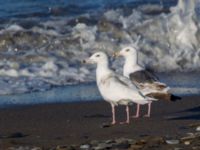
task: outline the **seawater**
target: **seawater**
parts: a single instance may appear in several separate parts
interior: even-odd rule
[[[95,82],[92,82],[88,83],[84,83],[72,85],[68,85],[61,87],[55,87],[47,91],[41,92],[24,93],[22,94],[6,95],[0,96],[1,101],[0,102],[0,108],[10,107],[14,106],[25,105],[44,104],[53,103],[63,103],[76,102],[95,101],[99,101],[103,100],[98,90],[97,86]],[[172,93],[181,96],[187,96],[196,95],[200,93],[200,82],[198,74],[195,73],[191,74],[179,74],[175,73],[177,74],[159,74],[159,79],[163,82],[167,83],[170,87]]]
[[[93,100],[101,99],[97,90],[95,83],[95,66],[81,64],[82,60],[89,57],[93,52],[101,50],[106,52],[111,56],[113,52],[122,48],[128,45],[133,45],[138,47],[139,59],[140,64],[156,72],[160,76],[161,80],[170,85],[175,93],[180,95],[189,94],[198,94],[200,85],[198,75],[200,71],[200,27],[200,9],[199,0],[192,1],[182,0],[177,1],[175,0],[104,0],[71,0],[67,1],[63,0],[31,0],[23,1],[10,0],[6,1],[0,1],[0,85],[1,105],[8,104],[16,104],[58,102]],[[123,59],[115,59],[110,58],[111,66],[117,73],[122,73],[122,69]],[[56,93],[66,93],[62,96],[56,97]],[[140,38],[139,43],[135,44],[139,36]],[[91,88],[97,91],[92,93]]]

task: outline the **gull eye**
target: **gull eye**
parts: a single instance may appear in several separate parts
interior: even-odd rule
[[[126,52],[129,52],[130,50],[131,49],[126,49]]]
[[[97,53],[96,57],[100,57],[99,53],[98,55]]]

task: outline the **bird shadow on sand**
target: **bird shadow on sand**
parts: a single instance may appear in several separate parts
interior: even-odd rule
[[[200,113],[200,106],[196,107],[188,109],[187,109],[181,112],[187,111],[185,112],[196,112]]]
[[[177,112],[179,114],[181,115],[179,115],[173,116],[165,118],[168,120],[200,120],[200,106],[198,106],[193,108],[192,108]]]
[[[112,116],[101,114],[93,114],[91,115],[85,115],[82,117],[87,118],[110,118]]]

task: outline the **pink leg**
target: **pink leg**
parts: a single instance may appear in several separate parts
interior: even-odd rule
[[[111,105],[112,109],[112,124],[111,122],[112,125],[116,124],[115,113],[115,107],[112,103]]]
[[[148,112],[145,116],[144,114],[144,117],[150,117],[151,111],[151,103],[153,102],[149,102],[148,105]]]
[[[124,122],[120,122],[120,124],[129,124],[130,122],[129,107],[127,104],[126,108],[127,120]]]
[[[139,116],[140,108],[140,104],[137,104],[137,108],[136,115],[132,117],[134,118],[138,118]]]

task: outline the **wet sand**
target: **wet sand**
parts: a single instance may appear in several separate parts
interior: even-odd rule
[[[36,146],[47,148],[54,147],[58,145],[69,145],[85,143],[92,140],[102,140],[113,139],[122,137],[127,138],[139,138],[145,136],[163,136],[167,137],[180,136],[191,131],[192,129],[187,126],[190,124],[200,122],[200,96],[195,96],[191,97],[184,97],[183,100],[175,102],[163,102],[165,101],[154,102],[152,106],[152,114],[151,118],[146,118],[142,117],[147,110],[147,106],[142,106],[142,111],[140,119],[132,119],[130,125],[122,125],[118,124],[112,127],[102,128],[102,123],[107,123],[111,121],[111,109],[109,103],[103,101],[78,103],[54,104],[50,104],[27,106],[12,108],[0,109],[0,149],[5,149],[6,147],[23,145]],[[117,121],[123,121],[125,118],[125,107],[117,107]],[[135,106],[132,106],[131,112],[132,116],[135,112]]]

